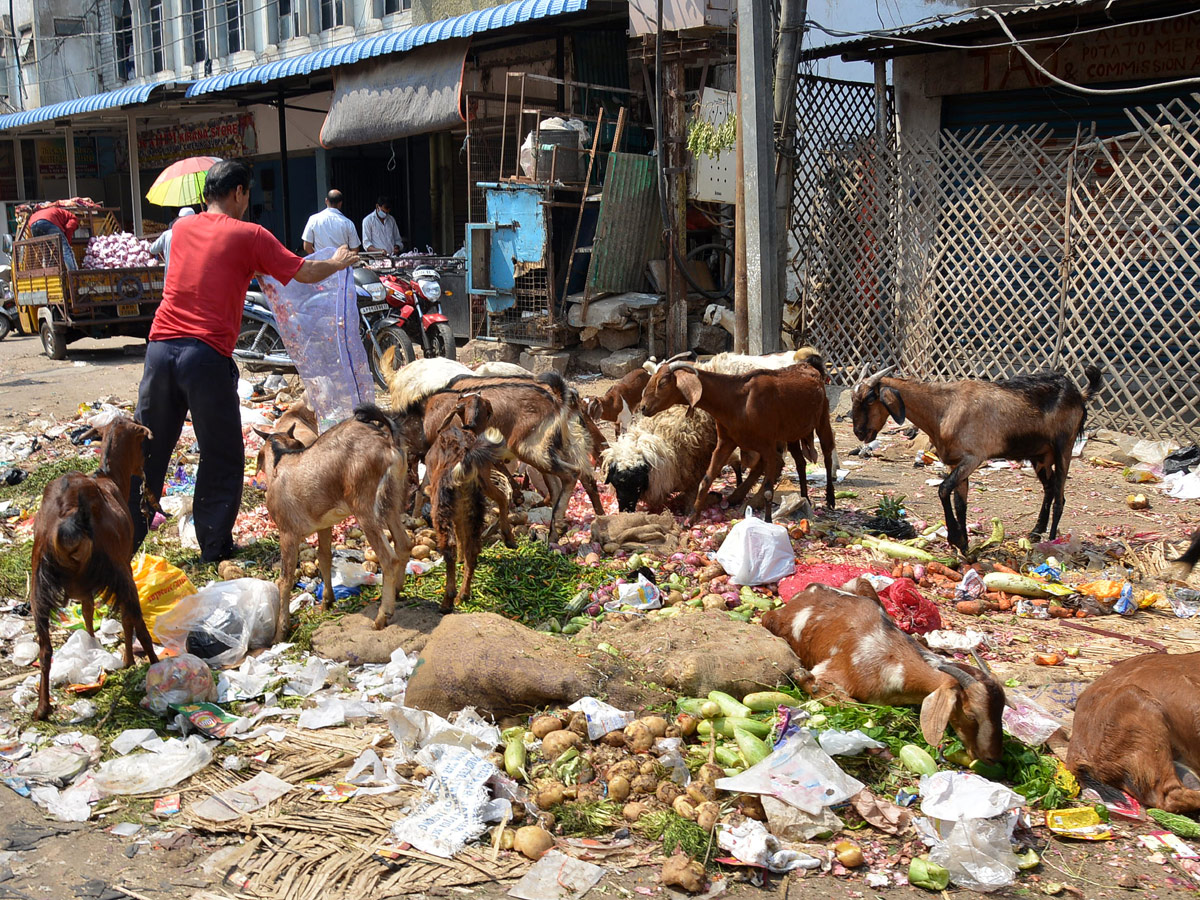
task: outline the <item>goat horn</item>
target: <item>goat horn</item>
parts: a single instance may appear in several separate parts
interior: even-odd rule
[[[971,651],[971,655],[977,667],[990,679],[994,679],[994,675],[987,664],[978,654],[976,650],[972,649]]]
[[[939,671],[949,675],[955,679],[964,688],[968,688],[978,680],[957,666],[950,664],[943,664],[938,666]]]
[[[691,371],[695,371],[695,367],[693,362],[689,360],[678,360],[668,364],[667,372],[673,372],[681,369],[685,369]]]
[[[876,387],[882,378],[890,374],[896,370],[897,366],[891,366],[881,370],[868,378],[865,382],[872,387]]]

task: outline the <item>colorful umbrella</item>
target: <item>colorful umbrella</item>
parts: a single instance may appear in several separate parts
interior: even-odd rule
[[[203,156],[196,156],[183,159],[173,163],[164,170],[153,183],[146,195],[147,200],[156,205],[167,207],[178,207],[194,205],[203,202],[203,189],[207,171],[215,163],[221,161],[219,157]]]

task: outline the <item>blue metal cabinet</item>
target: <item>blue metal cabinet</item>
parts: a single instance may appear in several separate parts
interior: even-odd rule
[[[517,280],[527,274],[546,270],[549,241],[546,213],[546,186],[538,184],[487,183],[479,185],[484,189],[487,223],[468,225],[467,253],[468,293],[485,296],[489,312],[498,313],[509,309],[517,303],[516,292]]]

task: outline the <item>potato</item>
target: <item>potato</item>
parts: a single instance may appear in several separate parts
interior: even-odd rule
[[[638,720],[647,727],[655,738],[659,738],[664,737],[668,726],[668,722],[664,717],[658,716],[648,716]]]
[[[678,590],[671,590],[668,596],[668,606],[677,606],[683,603],[685,598],[682,592]]]
[[[694,780],[687,787],[687,796],[692,803],[698,806],[706,802],[713,801],[716,799],[716,789],[712,785],[699,782]]]
[[[667,805],[671,805],[677,797],[683,795],[684,791],[680,786],[671,781],[664,781],[659,783],[655,791],[655,795],[659,801]]]
[[[558,730],[550,733],[542,740],[541,751],[543,756],[548,760],[554,760],[567,750],[573,747],[577,749],[582,747],[582,741],[577,733],[566,730]]]
[[[536,738],[543,739],[552,732],[562,730],[564,726],[562,720],[554,716],[541,716],[533,720],[530,729]]]
[[[651,729],[642,721],[637,721],[624,728],[624,732],[629,748],[635,752],[647,752],[653,747],[655,739]]]
[[[751,819],[766,822],[766,816],[760,796],[751,794],[743,794],[740,798],[740,805],[742,814]]]
[[[705,870],[701,864],[690,859],[682,853],[677,853],[665,862],[659,879],[663,885],[678,887],[690,893],[698,893],[703,890],[705,882]]]
[[[499,839],[498,845],[501,850],[512,850],[515,838],[515,834],[512,829],[497,825],[491,831],[493,845],[497,838],[498,833]]]
[[[702,596],[702,605],[705,610],[723,610],[727,609],[724,597],[719,594],[714,593],[710,593]]]
[[[222,560],[218,566],[218,574],[221,580],[233,580],[246,577],[245,570],[236,563],[231,560]]]
[[[378,557],[376,553],[372,548],[369,547],[364,550],[364,562],[370,562],[374,563],[378,562]]]
[[[576,801],[580,803],[593,804],[598,802],[604,799],[601,785],[596,782],[588,782],[577,785],[576,797]]]
[[[565,798],[564,789],[564,785],[557,783],[553,783],[538,790],[534,797],[535,804],[542,810],[546,810],[563,803]]]
[[[431,549],[428,545],[419,543],[413,545],[410,552],[411,558],[415,560],[424,560],[428,559],[431,553]]]
[[[627,746],[627,741],[623,731],[618,730],[610,732],[601,738],[601,743],[610,747],[623,747]]]
[[[847,840],[843,840],[836,843],[833,848],[837,858],[840,863],[847,868],[855,868],[864,864],[865,860],[861,848],[856,844]]]
[[[615,763],[608,768],[606,775],[609,780],[619,777],[623,777],[630,781],[641,773],[638,764],[635,760],[629,759],[624,759]]]
[[[692,821],[696,820],[697,812],[695,806],[684,796],[680,795],[675,798],[671,805],[676,814],[685,819]]]
[[[635,822],[648,811],[645,803],[637,802],[628,802],[623,808],[623,817],[630,822]]]
[[[653,775],[646,775],[642,774],[635,777],[631,782],[631,789],[634,794],[653,794],[656,790],[658,786],[658,779]]]
[[[586,715],[582,712],[574,712],[571,716],[567,728],[582,738],[588,738],[588,725]]]
[[[714,763],[709,762],[702,765],[697,774],[698,780],[703,784],[713,786],[717,780],[725,777],[724,770],[719,766]]]
[[[525,826],[517,830],[514,840],[514,848],[523,855],[532,860],[537,860],[554,845],[554,839],[549,832],[539,826]]]
[[[707,832],[712,832],[719,820],[720,816],[720,806],[716,802],[708,801],[697,806],[696,811],[696,823]]]
[[[611,778],[608,782],[608,795],[611,800],[617,802],[623,802],[629,797],[631,790],[631,784],[629,779],[622,775]]]
[[[685,737],[689,737],[695,734],[700,720],[698,717],[682,713],[676,717],[676,722],[681,736]]]
[[[303,576],[309,578],[315,577],[320,571],[316,562],[308,561],[301,564],[300,568]]]
[[[657,778],[662,768],[656,759],[644,759],[639,765],[639,772],[644,775],[652,775]]]

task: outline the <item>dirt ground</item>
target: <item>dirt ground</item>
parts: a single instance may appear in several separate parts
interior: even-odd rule
[[[105,833],[113,818],[73,826],[47,819],[35,805],[9,790],[0,790],[0,898],[198,898],[237,895],[200,865],[217,846],[189,839],[167,848],[155,846],[151,826],[130,840]],[[1091,681],[1116,659],[1145,652],[1147,640],[1179,653],[1200,649],[1200,620],[1179,620],[1167,612],[1147,609],[1131,619],[1086,620],[1085,626],[1103,629],[1108,635],[1065,627],[1062,623],[1004,616],[975,621],[958,615],[942,605],[948,628],[980,627],[990,634],[997,652],[996,674],[1026,690]],[[1162,563],[1200,523],[1200,501],[1169,500],[1154,486],[1135,487],[1123,481],[1121,469],[1094,464],[1089,460],[1121,458],[1115,443],[1092,439],[1073,464],[1061,530],[1094,545],[1120,550],[1127,544],[1139,565],[1128,573],[1147,589],[1158,585]],[[70,360],[52,363],[42,353],[38,337],[13,335],[0,344],[0,432],[16,430],[33,418],[71,419],[79,405],[103,397],[130,403],[136,397],[144,344],[129,340],[83,341],[70,347]],[[1146,828],[1116,825],[1117,841],[1092,845],[1055,841],[1046,846],[1039,874],[993,896],[1007,897],[1059,893],[1058,885],[1070,885],[1069,897],[1106,898],[1138,893],[1149,898],[1194,894],[1169,862],[1155,863],[1131,836]],[[912,464],[918,446],[897,427],[883,434],[881,449],[868,459],[849,454],[857,445],[846,420],[835,423],[839,451],[849,476],[837,487],[858,496],[839,500],[840,517],[853,508],[872,510],[885,495],[902,495],[910,518],[936,523],[942,516],[932,469]],[[972,480],[968,512],[987,531],[994,515],[1013,536],[1032,526],[1040,501],[1040,485],[1030,471],[1006,467],[984,470]],[[730,893],[759,897],[769,891],[779,898],[928,896],[906,885],[871,890],[860,877],[793,877],[771,877],[763,889],[731,883]],[[591,896],[620,897],[661,892],[654,869],[643,866],[606,875]],[[434,890],[431,894],[498,898],[507,892],[508,884]],[[1079,655],[1052,669],[1033,665],[1036,652],[1071,648]],[[612,381],[587,378],[576,383],[585,395],[603,391]],[[1148,511],[1130,510],[1125,497],[1141,491],[1152,501]],[[886,852],[899,854],[903,848],[893,839]]]

